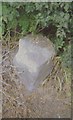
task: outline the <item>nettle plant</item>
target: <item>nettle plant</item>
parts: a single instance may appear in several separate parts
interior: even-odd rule
[[[47,29],[48,29],[47,34],[49,37],[50,35],[53,37],[49,38],[55,43],[56,49],[57,51],[65,46],[65,45],[69,38],[70,39],[71,39],[73,30],[73,22],[72,24],[73,16],[72,12],[73,10],[73,3],[69,2],[67,3],[66,1],[65,3],[61,2],[47,2],[49,3],[44,2],[40,3],[32,2],[26,2],[20,3],[16,2],[5,2],[7,3],[2,3],[2,31],[3,37],[6,34],[7,30],[19,31],[19,32],[24,34],[25,36],[28,33],[37,33],[42,32]],[[51,29],[52,29],[51,31],[55,29],[55,31],[51,33],[50,30]],[[45,33],[46,35],[46,30]]]

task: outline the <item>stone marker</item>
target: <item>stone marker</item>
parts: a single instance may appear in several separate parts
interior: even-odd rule
[[[29,34],[31,35],[28,35],[22,39],[19,40],[19,49],[15,57],[14,58],[13,63],[17,68],[18,71],[21,72],[20,76],[20,80],[22,80],[22,81],[25,85],[26,88],[31,91],[37,87],[38,87],[41,82],[43,82],[43,81],[50,73],[53,67],[53,63],[52,59],[54,58],[55,54],[55,52],[53,44],[49,39],[41,35],[35,35]]]

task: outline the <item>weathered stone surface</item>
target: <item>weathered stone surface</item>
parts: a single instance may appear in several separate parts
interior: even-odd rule
[[[41,35],[30,35],[32,34],[28,35],[22,39],[19,40],[19,49],[15,57],[14,58],[13,62],[15,66],[16,66],[18,71],[21,72],[20,77],[20,78],[23,82],[28,90],[32,91],[34,89],[49,75],[53,67],[53,64],[52,59],[54,58],[55,54],[55,52],[54,47],[52,43],[48,38],[44,37]]]

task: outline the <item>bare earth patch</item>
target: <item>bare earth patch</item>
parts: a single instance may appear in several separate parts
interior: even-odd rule
[[[56,57],[54,60],[54,68],[52,72],[43,82],[36,90],[31,93],[30,93],[26,90],[24,85],[20,82],[18,75],[17,77],[17,72],[15,67],[12,65],[12,61],[14,56],[15,55],[18,48],[18,42],[11,43],[11,45],[7,43],[3,43],[2,53],[3,59],[2,65],[3,69],[2,75],[3,79],[2,83],[3,85],[3,109],[2,114],[3,118],[70,118],[71,116],[71,97],[68,93],[70,92],[70,84],[68,84],[65,82],[65,78],[63,69],[61,64],[59,60],[60,59]]]

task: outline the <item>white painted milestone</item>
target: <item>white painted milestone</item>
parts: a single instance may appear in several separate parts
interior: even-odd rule
[[[19,49],[13,60],[13,63],[16,67],[18,72],[21,72],[20,77],[20,79],[28,90],[32,91],[33,90],[39,86],[41,82],[43,82],[44,79],[49,75],[53,68],[53,63],[52,59],[54,58],[55,54],[55,50],[52,42],[47,38],[41,35],[33,35],[31,34],[24,37],[24,38],[19,40]]]

